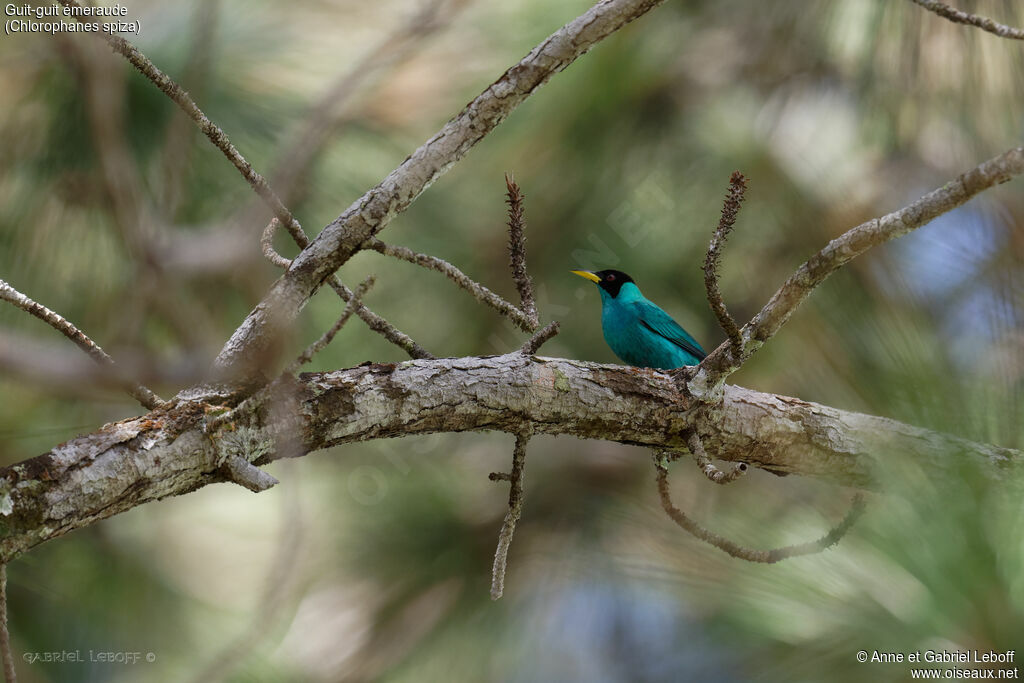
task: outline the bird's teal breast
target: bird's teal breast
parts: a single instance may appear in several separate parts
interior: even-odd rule
[[[700,359],[653,332],[642,324],[636,308],[629,299],[614,299],[604,294],[602,310],[602,329],[605,340],[616,356],[629,365],[662,369],[671,369],[699,363]]]

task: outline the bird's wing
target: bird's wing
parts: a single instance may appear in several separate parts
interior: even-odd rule
[[[700,359],[707,355],[694,338],[690,335],[664,311],[656,305],[648,301],[638,301],[633,304],[637,307],[640,323],[647,329]]]

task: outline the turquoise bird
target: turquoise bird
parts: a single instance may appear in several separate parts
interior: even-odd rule
[[[670,369],[697,364],[707,355],[695,339],[658,306],[645,298],[631,277],[619,270],[577,271],[572,272],[598,285],[602,301],[602,328],[605,340],[617,357],[629,365],[659,369]]]

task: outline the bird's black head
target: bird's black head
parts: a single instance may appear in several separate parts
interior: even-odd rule
[[[612,298],[616,298],[623,284],[635,282],[628,274],[621,271],[615,270],[603,270],[593,272],[594,275],[601,279],[596,283],[609,294]]]

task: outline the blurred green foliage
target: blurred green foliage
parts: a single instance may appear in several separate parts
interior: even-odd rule
[[[885,489],[853,532],[831,551],[766,567],[736,561],[682,534],[658,508],[646,452],[612,444],[538,438],[529,445],[524,516],[513,543],[505,599],[488,601],[489,570],[508,487],[487,482],[487,472],[507,469],[512,442],[504,435],[442,435],[347,447],[271,468],[284,484],[258,497],[225,485],[141,508],[41,547],[10,566],[11,623],[17,652],[113,650],[153,652],[157,660],[134,665],[18,663],[26,681],[188,680],[222,657],[229,680],[636,680],[895,681],[909,678],[908,664],[858,664],[857,650],[1024,649],[1024,519],[1019,484],[953,463],[941,473],[886,462]],[[1020,140],[1024,114],[1024,60],[1019,45],[929,15],[908,1],[854,0],[761,3],[701,0],[670,3],[604,42],[532,97],[385,231],[382,238],[445,258],[507,297],[515,295],[506,266],[502,175],[512,170],[526,193],[529,259],[544,316],[563,325],[544,353],[612,363],[600,333],[597,295],[567,270],[598,265],[626,270],[709,349],[722,339],[704,300],[700,264],[731,170],[743,170],[752,186],[724,258],[723,289],[735,317],[747,320],[806,256],[849,227],[897,208]],[[259,256],[258,233],[267,219],[234,169],[196,133],[167,142],[177,113],[161,93],[90,39],[23,34],[0,40],[0,277],[75,322],[115,356],[151,370],[157,390],[169,396],[208,361],[277,275]],[[1010,447],[1024,448],[1024,198],[1019,179],[852,263],[823,286],[734,381]],[[344,104],[343,125],[324,147],[292,208],[312,233],[381,179],[499,73],[589,3],[471,3],[408,59],[386,69]],[[231,2],[221,3],[199,103],[258,169],[272,169],[292,131],[326,87],[417,8],[415,2]],[[845,493],[815,481],[755,473],[722,490],[683,463],[673,471],[677,502],[707,525],[751,546],[766,547],[814,538],[844,511]],[[367,303],[438,355],[501,354],[521,344],[524,336],[433,273],[364,252],[340,272],[348,284],[378,275]],[[54,386],[14,372],[0,377],[0,458],[13,463],[138,409],[121,396],[80,383]],[[113,93],[154,245],[151,262],[135,259],[114,214],[83,68],[97,63]],[[170,75],[180,78],[194,51],[193,3],[132,2],[128,11],[144,25],[137,44]],[[353,322],[313,361],[312,370],[403,358],[398,350]],[[334,321],[342,306],[325,291],[308,305],[292,343],[296,352]],[[2,306],[0,328],[59,352],[66,343],[38,321]],[[186,149],[179,204],[165,203],[168,156]],[[996,0],[961,5],[1024,26],[1024,8]],[[224,654],[240,633],[248,645]]]

